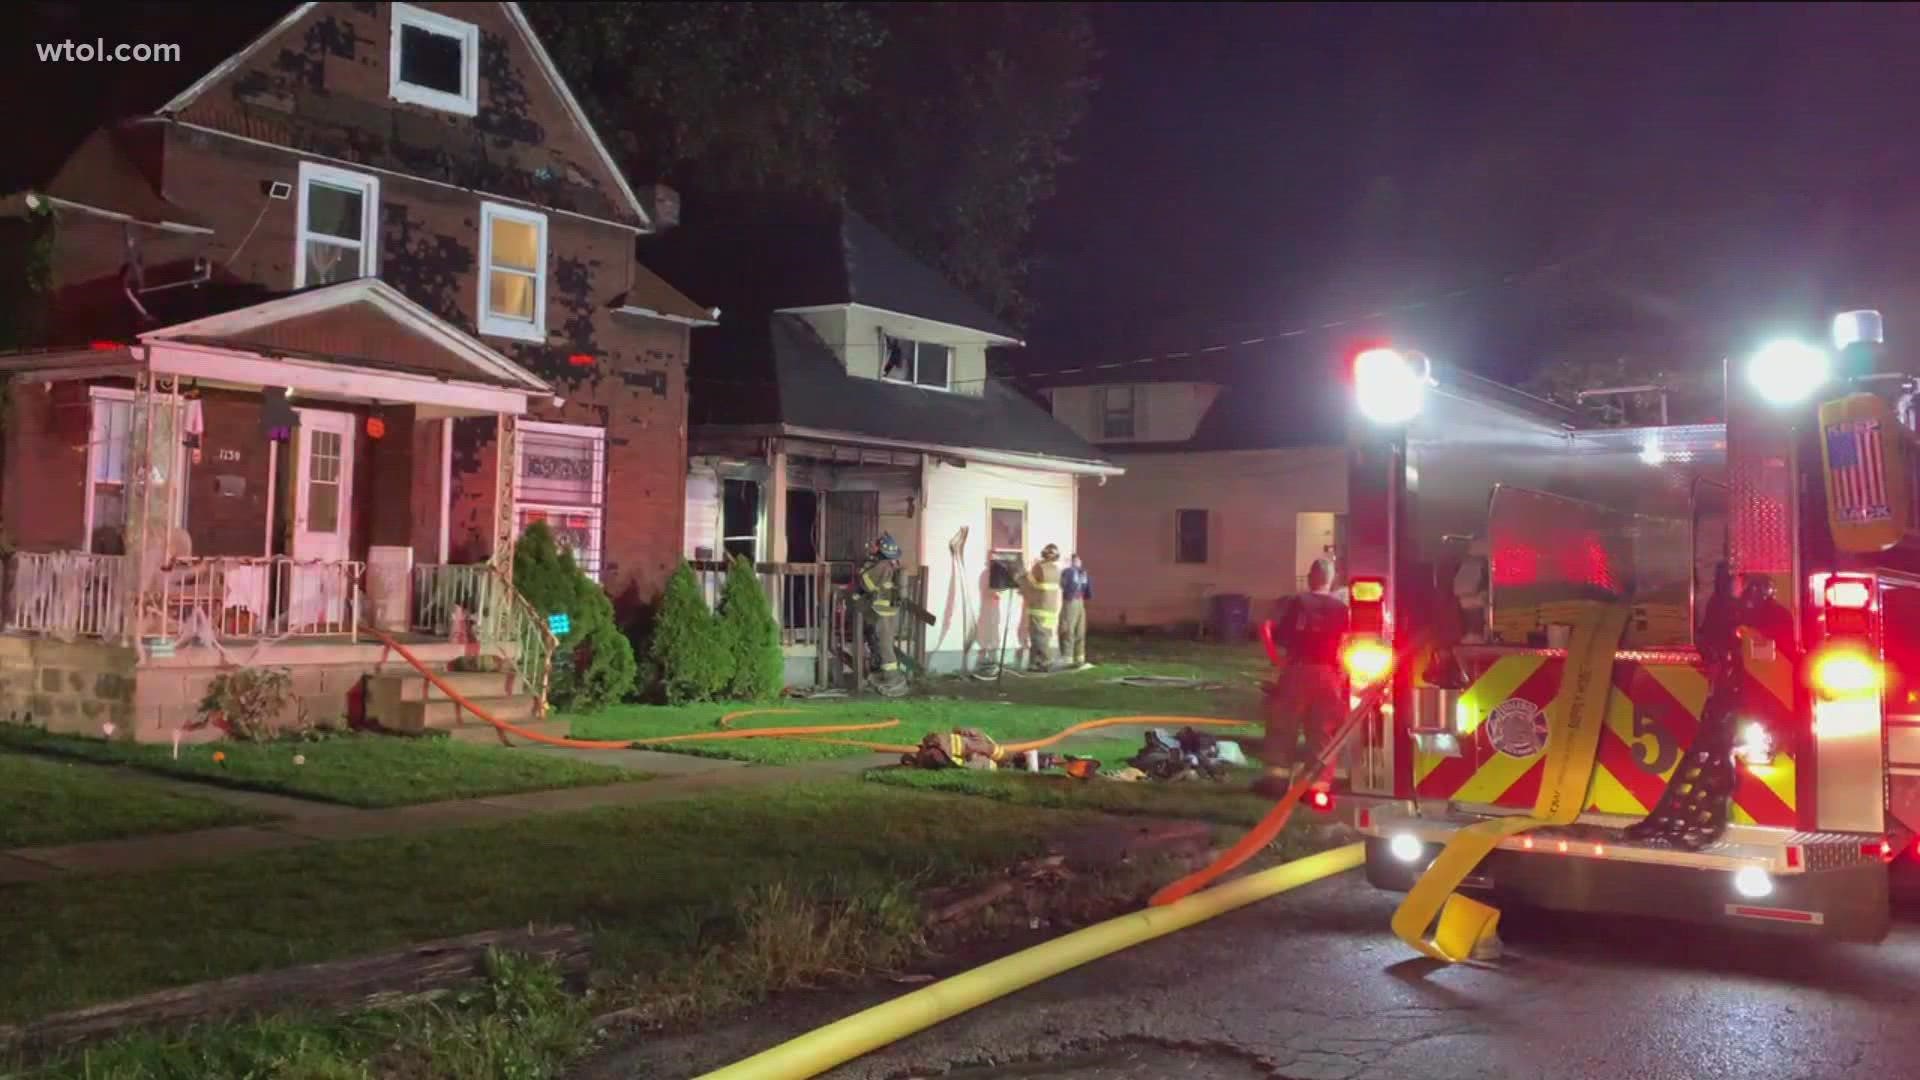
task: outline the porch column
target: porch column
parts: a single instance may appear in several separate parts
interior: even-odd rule
[[[768,495],[767,515],[769,532],[768,561],[774,563],[788,562],[787,515],[787,473],[788,455],[783,442],[773,441],[770,456],[770,474],[767,487]]]
[[[497,415],[495,510],[492,563],[508,581],[512,581],[514,544],[517,538],[515,505],[518,467],[517,448],[517,417],[503,413]]]

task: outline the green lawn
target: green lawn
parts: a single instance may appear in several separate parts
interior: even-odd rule
[[[728,1003],[835,971],[854,972],[903,959],[918,930],[917,890],[975,879],[1039,850],[1049,832],[1078,818],[1009,803],[971,802],[848,780],[648,806],[549,816],[405,837],[334,843],[148,873],[41,882],[8,888],[0,924],[0,955],[8,958],[0,989],[0,1023],[194,981],[390,949],[412,942],[537,922],[583,925],[596,933],[596,964],[608,978],[633,991],[681,996],[703,1004]]]
[[[929,679],[922,692],[896,701],[872,697],[793,702],[793,714],[748,717],[738,727],[804,726],[901,720],[898,727],[840,737],[890,744],[917,744],[923,735],[963,727],[979,728],[1002,743],[1046,737],[1078,722],[1102,717],[1140,715],[1258,721],[1261,717],[1259,684],[1268,666],[1257,645],[1227,648],[1155,639],[1102,639],[1089,651],[1099,665],[1093,670],[1040,677],[1005,675],[997,684],[956,677]],[[592,739],[633,739],[644,745],[649,738],[719,730],[719,717],[741,706],[708,704],[678,707],[623,705],[594,715],[569,717],[573,736]],[[781,739],[749,739],[657,745],[657,749],[767,763],[785,763],[860,755],[864,749]],[[1115,728],[1079,736],[1057,748],[1111,762],[1131,757],[1141,746],[1143,726]],[[1125,686],[1112,680],[1136,674],[1196,678],[1222,684],[1218,689]],[[1219,730],[1218,734],[1252,735],[1257,728]],[[1175,720],[1157,726],[1178,727]]]
[[[606,766],[437,738],[408,738],[384,735],[346,734],[310,741],[247,743],[230,741],[181,747],[175,760],[172,746],[50,735],[24,727],[0,726],[0,746],[28,751],[52,759],[64,758],[126,765],[184,779],[367,808],[389,807],[454,799],[643,779],[641,775]]]
[[[888,786],[975,796],[1032,807],[1193,819],[1246,827],[1255,824],[1272,808],[1273,800],[1253,795],[1249,789],[1254,771],[1236,769],[1222,782],[1186,781],[1176,783],[1128,782],[1094,779],[1082,781],[1059,775],[1031,776],[1010,771],[936,770],[884,768],[867,771],[866,780]]]
[[[175,791],[143,779],[90,765],[30,755],[0,752],[0,848],[56,845],[248,823],[263,820],[267,816]]]

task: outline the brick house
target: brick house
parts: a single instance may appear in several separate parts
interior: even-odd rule
[[[357,634],[362,617],[414,635],[422,656],[449,657],[457,621],[485,646],[513,656],[539,633],[510,587],[512,542],[530,521],[545,520],[623,608],[652,596],[680,556],[685,480],[688,331],[715,318],[634,260],[635,237],[673,225],[678,201],[664,188],[635,190],[621,174],[515,3],[311,3],[294,6],[243,49],[138,115],[99,128],[44,182],[0,200],[0,216],[44,248],[52,280],[36,304],[35,349],[0,358],[9,386],[0,492],[0,525],[15,548],[2,617],[13,638],[0,652],[0,715],[65,726],[115,715],[141,738],[159,738],[189,719],[199,686],[250,641],[248,656],[292,666],[309,717],[338,716],[379,652]],[[42,664],[54,651],[116,674],[116,696],[96,702],[71,679],[72,702],[27,691],[8,664]]]

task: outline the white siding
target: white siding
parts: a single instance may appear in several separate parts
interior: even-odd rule
[[[720,507],[719,481],[712,467],[695,464],[689,471],[686,493],[684,556],[689,559],[707,558],[712,559],[719,558],[719,529]]]
[[[1049,391],[1053,415],[1077,434],[1091,442],[1180,442],[1193,437],[1200,422],[1219,394],[1220,388],[1212,384],[1180,382],[1130,384],[1137,399],[1134,436],[1130,439],[1109,439],[1104,436],[1100,406],[1102,387],[1090,386],[1059,387]]]
[[[977,657],[979,645],[997,648],[1002,637],[997,598],[986,589],[990,502],[1024,502],[1027,512],[1025,564],[1030,565],[1047,543],[1058,544],[1064,556],[1076,550],[1075,489],[1073,476],[1034,470],[970,463],[966,468],[931,464],[926,471],[926,505],[920,519],[926,565],[929,569],[928,608],[940,621],[928,631],[928,651],[954,654],[965,648]],[[970,530],[964,552],[965,580],[957,580],[949,545],[962,526]],[[1014,624],[1005,638],[1010,652],[1018,647],[1019,627]],[[974,621],[970,628],[963,618],[962,595]],[[1017,619],[1021,610],[1016,596],[1011,614]]]
[[[1095,584],[1088,618],[1097,625],[1157,625],[1205,619],[1210,596],[1241,593],[1252,597],[1255,618],[1264,617],[1273,601],[1294,591],[1300,512],[1346,513],[1347,456],[1343,447],[1261,451],[1128,455],[1118,462],[1128,471],[1102,485],[1086,480],[1080,493],[1080,524],[1087,534],[1080,551]],[[1182,565],[1174,560],[1175,514],[1180,509],[1208,510],[1208,562]]]
[[[882,362],[879,334],[882,330],[896,337],[947,345],[953,348],[950,392],[979,396],[983,393],[987,367],[987,335],[983,332],[910,317],[888,314],[861,307],[844,307],[797,313],[811,325],[822,340],[840,356],[850,375],[878,379]]]

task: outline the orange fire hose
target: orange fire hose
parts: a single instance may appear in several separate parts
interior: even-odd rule
[[[918,746],[823,737],[899,727],[902,722],[896,718],[867,723],[733,729],[732,722],[749,716],[805,714],[806,710],[783,708],[744,709],[722,715],[718,723],[723,730],[633,740],[582,740],[543,734],[497,719],[457,691],[400,643],[381,630],[370,626],[365,628],[459,706],[501,732],[541,744],[574,749],[628,749],[642,746],[757,738],[781,738],[870,749],[881,753],[913,753]],[[1248,722],[1210,718],[1146,715],[1108,717],[1082,721],[1048,737],[1001,746],[1002,752],[1016,754],[1053,745],[1077,734],[1106,727],[1172,725],[1200,727],[1249,727]]]

